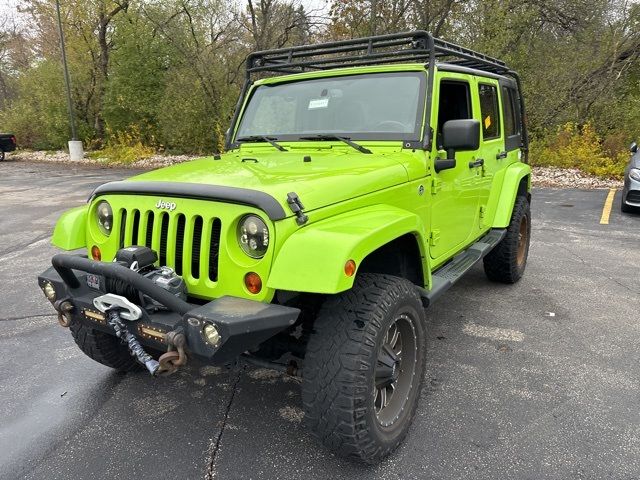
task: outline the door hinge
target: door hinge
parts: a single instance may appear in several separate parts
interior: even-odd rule
[[[439,179],[434,177],[432,180],[431,188],[431,192],[432,194],[436,194],[441,189],[442,185],[442,181]]]
[[[481,219],[485,217],[486,209],[486,207],[484,206],[480,206],[479,212],[479,216]]]
[[[430,246],[434,246],[439,242],[440,238],[440,230],[436,229],[431,231],[429,239]]]

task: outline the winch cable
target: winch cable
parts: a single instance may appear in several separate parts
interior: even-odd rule
[[[152,358],[144,349],[133,334],[129,331],[120,316],[120,308],[112,308],[107,311],[107,322],[113,329],[117,337],[127,344],[131,355],[140,363],[145,366],[151,375],[154,376],[158,373],[160,366],[159,362]]]

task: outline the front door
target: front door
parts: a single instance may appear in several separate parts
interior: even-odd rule
[[[478,229],[478,205],[479,199],[477,175],[479,170],[469,165],[476,160],[477,151],[456,152],[456,167],[437,173],[433,170],[432,199],[432,224],[430,244],[430,251],[436,265],[450,257],[474,236]],[[441,72],[437,85],[434,104],[438,106],[436,138],[439,158],[446,158],[446,153],[442,148],[442,127],[446,121],[450,120],[474,118],[472,95],[473,79],[467,75],[450,72]]]

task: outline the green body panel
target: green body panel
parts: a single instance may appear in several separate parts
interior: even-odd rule
[[[411,163],[412,155],[401,150],[399,141],[395,146],[366,144],[376,151],[377,155],[365,155],[340,142],[301,142],[295,145],[282,142],[290,151],[281,152],[268,145],[260,144],[244,145],[236,151],[222,155],[220,160],[208,158],[193,161],[142,174],[128,179],[135,181],[167,181],[229,186],[264,191],[281,203],[286,212],[291,213],[287,203],[287,194],[292,191],[297,193],[308,211],[404,183],[408,181],[407,164]],[[310,162],[302,161],[306,155],[312,157]]]
[[[55,227],[52,238],[51,243],[55,246],[64,250],[73,250],[82,248],[86,246],[87,206],[81,206],[69,210],[63,213],[58,220]]]
[[[375,205],[350,211],[318,222],[291,235],[284,243],[274,263],[269,279],[268,286],[274,289],[323,293],[335,293],[350,289],[355,276],[347,276],[344,271],[345,263],[353,259],[358,267],[366,256],[381,246],[405,234],[413,234],[423,247],[426,230],[421,218],[412,212],[388,205]],[[426,259],[423,252],[423,268],[427,268]]]
[[[339,141],[302,141],[278,142],[289,151],[281,152],[268,143],[245,143],[217,159],[208,157],[138,175],[128,180],[151,182],[179,182],[227,186],[260,191],[269,194],[282,205],[287,217],[272,223],[263,211],[243,205],[157,195],[108,194],[93,199],[89,206],[72,210],[61,217],[54,234],[54,244],[64,249],[99,246],[103,261],[111,261],[119,247],[145,243],[159,252],[161,238],[168,238],[164,245],[164,264],[175,268],[179,219],[182,214],[186,221],[179,272],[186,280],[190,295],[206,299],[229,295],[270,302],[277,289],[331,294],[350,289],[354,278],[344,275],[344,263],[352,258],[359,267],[368,254],[402,235],[413,234],[418,242],[425,289],[431,288],[431,273],[491,229],[508,225],[520,180],[531,173],[529,166],[520,162],[519,150],[512,150],[502,160],[496,157],[504,147],[504,138],[481,142],[480,148],[473,152],[456,152],[457,165],[454,169],[434,172],[434,159],[445,158],[446,152],[436,150],[435,134],[431,150],[404,148],[402,141],[357,141],[373,153],[364,154]],[[250,213],[260,216],[269,227],[270,241],[267,253],[261,260],[250,259],[239,247],[237,235],[239,219]],[[481,119],[477,90],[479,82],[498,85],[498,81],[465,73],[440,71],[436,69],[431,113],[425,110],[423,117],[437,127],[439,84],[445,79],[470,83],[473,118]],[[328,70],[260,80],[253,85],[331,76],[394,71],[425,71],[424,64],[412,64]],[[113,232],[108,238],[99,231],[95,218],[95,206],[100,199],[107,199],[115,210]],[[217,280],[208,279],[210,240],[216,228],[215,218],[220,220],[220,233]],[[286,200],[289,192],[297,193],[309,218],[303,226],[299,225]],[[249,294],[242,281],[247,272],[257,272],[263,280],[263,290],[257,295]],[[197,216],[202,218],[203,226],[195,262],[192,243]],[[155,206],[159,199],[177,204],[172,212],[159,211]],[[470,168],[469,163],[481,157],[485,159],[484,168]],[[155,219],[147,237],[149,211]],[[166,230],[162,231],[162,215],[167,215]]]
[[[509,225],[514,204],[520,183],[523,178],[527,177],[527,191],[530,192],[531,188],[531,167],[526,164],[518,162],[514,162],[500,173],[500,177],[495,179],[487,207],[487,218],[493,227],[498,228],[503,228]]]

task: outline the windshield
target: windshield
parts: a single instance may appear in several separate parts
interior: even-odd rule
[[[255,89],[245,110],[235,137],[267,136],[279,140],[295,140],[307,136],[330,134],[357,140],[420,140],[423,113],[425,72],[398,72],[393,73],[365,74],[323,78],[276,84],[262,85]]]

